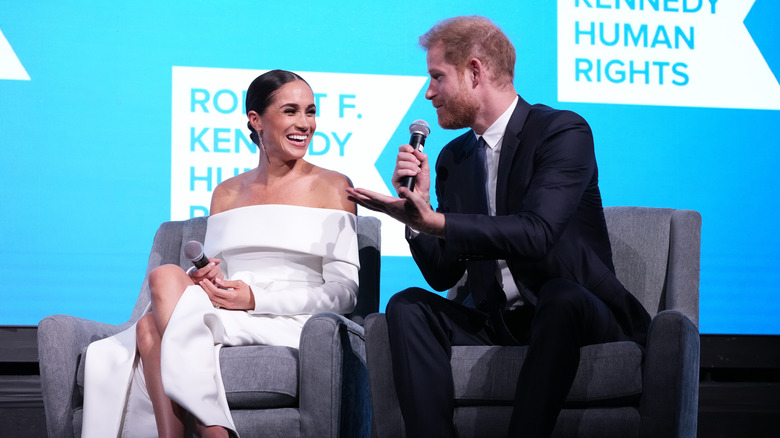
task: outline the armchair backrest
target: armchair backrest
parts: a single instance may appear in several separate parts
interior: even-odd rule
[[[171,221],[162,223],[158,229],[154,238],[145,276],[141,290],[130,319],[129,323],[136,321],[142,315],[150,300],[150,293],[148,283],[149,274],[155,268],[164,264],[175,264],[187,270],[193,263],[184,256],[182,249],[184,244],[191,240],[204,241],[207,223],[206,217],[198,217],[181,221]],[[355,310],[348,317],[361,325],[365,316],[379,311],[379,281],[381,254],[381,245],[380,222],[376,217],[359,216],[357,222],[358,242],[360,263],[358,300]]]
[[[612,249],[613,259],[617,276],[623,284],[645,307],[652,317],[662,310],[675,309],[684,314],[698,327],[701,217],[697,211],[642,207],[605,207],[604,211]]]

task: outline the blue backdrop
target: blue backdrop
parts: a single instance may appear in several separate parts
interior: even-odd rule
[[[780,5],[770,0],[592,0],[463,2],[435,0],[420,2],[401,0],[387,6],[363,2],[161,1],[139,0],[131,3],[75,1],[1,2],[0,11],[0,243],[5,261],[0,265],[0,325],[34,325],[47,314],[65,313],[117,324],[128,318],[140,288],[154,231],[161,222],[171,219],[172,133],[175,127],[172,69],[176,66],[258,70],[280,68],[302,72],[363,75],[381,82],[380,76],[426,77],[425,56],[416,39],[440,19],[456,15],[484,15],[494,20],[514,42],[518,54],[515,85],[525,100],[578,111],[593,127],[605,205],[633,205],[695,209],[703,214],[700,323],[702,333],[780,334],[780,242],[777,168],[780,163],[780,99],[776,100],[780,67],[780,34],[774,28]],[[420,117],[435,125],[435,114],[423,95],[427,81],[412,91],[408,108],[392,108],[401,120],[392,120],[391,135],[376,140],[376,171],[388,185],[398,145],[408,142],[409,122]],[[410,258],[400,254],[383,257],[381,301],[407,286],[425,284]],[[603,84],[567,69],[571,60],[619,60],[603,71]],[[639,58],[654,62],[633,81],[619,79],[619,67]],[[425,148],[432,157],[457,133],[434,127]],[[726,20],[731,13],[735,30],[719,24],[718,40],[711,36],[714,18]],[[672,65],[683,63],[687,84],[673,84]],[[732,53],[760,54],[749,61],[733,58]],[[647,42],[629,39],[644,27]],[[754,71],[771,72],[760,80],[744,75]],[[696,42],[675,41],[675,29]],[[762,68],[737,69],[760,59]],[[745,34],[750,47],[730,50],[726,46],[745,44]],[[746,18],[731,10],[738,5],[748,12]],[[577,45],[571,38],[572,25],[579,34]],[[618,46],[608,44],[620,34]],[[327,131],[324,119],[317,128]]]

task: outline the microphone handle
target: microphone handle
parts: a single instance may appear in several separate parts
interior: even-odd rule
[[[204,253],[199,259],[193,260],[192,261],[194,265],[197,269],[201,269],[209,264],[209,260]]]
[[[425,140],[425,136],[419,132],[414,132],[411,137],[409,144],[416,150],[422,152]],[[416,178],[413,176],[406,176],[401,179],[401,185],[409,190],[413,190],[415,183]]]

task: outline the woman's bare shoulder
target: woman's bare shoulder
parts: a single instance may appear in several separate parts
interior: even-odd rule
[[[346,189],[353,186],[351,180],[345,175],[336,171],[317,167],[316,170],[317,183],[313,187],[320,202],[324,203],[323,207],[347,211],[351,213],[356,213],[356,208],[355,204],[347,199]]]
[[[336,186],[339,188],[343,188],[352,187],[352,183],[350,179],[345,175],[339,172],[333,170],[317,167],[318,171],[321,175],[319,177],[325,180],[325,182],[331,185]]]
[[[212,194],[210,214],[216,214],[227,210],[233,208],[235,201],[242,192],[248,175],[245,173],[230,178],[217,185]]]

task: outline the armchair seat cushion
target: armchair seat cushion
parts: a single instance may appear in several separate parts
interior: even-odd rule
[[[298,350],[290,347],[272,346],[244,346],[240,348],[224,348],[220,350],[220,363],[228,404],[231,409],[255,409],[293,407],[298,406],[299,358]]]
[[[643,350],[638,344],[631,342],[616,342],[612,343],[592,345],[582,348],[579,368],[567,399],[567,405],[580,407],[637,403],[642,391],[642,360]],[[456,402],[458,406],[498,405],[512,405],[518,374],[526,355],[527,347],[469,346],[471,347],[453,347],[451,360]]]
[[[298,405],[299,351],[293,348],[278,346],[260,346],[255,345],[236,348],[220,348],[220,366],[228,404],[231,409],[257,409],[295,407]],[[80,393],[83,398],[84,376],[84,361],[80,360],[76,382]]]

